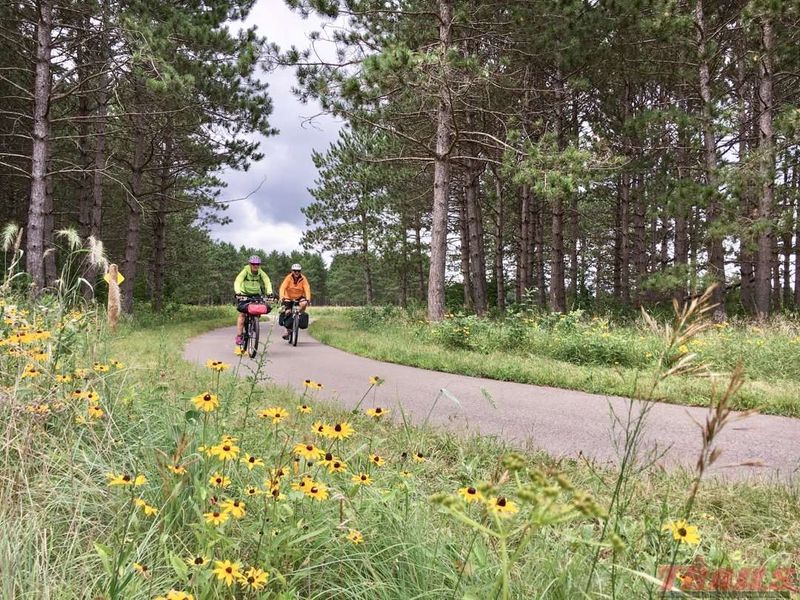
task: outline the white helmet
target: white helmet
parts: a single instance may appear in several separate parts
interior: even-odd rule
[[[293,265],[292,263],[291,270],[294,271],[301,271],[302,269],[300,264],[298,263],[294,263]]]

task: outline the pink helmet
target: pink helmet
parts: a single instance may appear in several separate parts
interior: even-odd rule
[[[249,264],[258,265],[262,264],[261,263],[261,259],[258,255],[254,255],[249,258]]]

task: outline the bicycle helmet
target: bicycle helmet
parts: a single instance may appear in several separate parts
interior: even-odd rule
[[[261,259],[258,255],[254,255],[249,258],[249,264],[258,265],[262,264],[261,263]]]
[[[294,263],[293,265],[292,263],[291,270],[294,271],[301,271],[302,269],[300,264],[298,263]]]

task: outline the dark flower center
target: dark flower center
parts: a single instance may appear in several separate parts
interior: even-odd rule
[[[375,413],[377,414],[380,414],[382,411],[383,410],[379,407],[375,409]]]
[[[336,424],[334,428],[334,429],[336,432],[340,432],[342,431],[342,427],[341,424]]]
[[[256,459],[255,457],[250,457],[249,460],[250,463],[255,463]]]
[[[304,410],[307,410],[308,406],[307,408],[307,405],[302,405],[302,407],[300,407]]]
[[[420,458],[424,458],[424,455],[421,453],[417,453],[417,457]]]
[[[474,487],[470,487],[467,489],[467,493],[471,495],[472,495],[476,494],[476,490]]]
[[[278,496],[280,492],[279,489],[273,489],[271,492],[271,493],[273,497],[277,497]]]
[[[380,461],[380,457],[379,456],[375,456],[374,458],[374,462],[376,462],[376,463]]]
[[[279,413],[275,413],[275,418],[281,418],[281,414]]]
[[[285,474],[283,470],[284,469],[279,469],[277,473],[277,476],[280,477],[284,476]]]
[[[235,501],[233,504],[234,507],[238,508],[240,506],[240,502],[239,501]]]
[[[331,453],[326,453],[325,458],[326,461],[331,461],[333,457]]]
[[[319,491],[320,490],[316,487],[312,487],[310,491],[313,494],[317,494]]]
[[[207,402],[211,400],[211,395],[207,393],[203,396],[203,400]]]
[[[313,450],[313,446],[311,445],[307,445],[306,448],[307,451],[310,452]]]
[[[507,503],[507,501],[504,497],[500,497],[497,501],[497,505],[501,507],[505,507]]]
[[[248,577],[247,580],[248,583],[251,584],[255,581],[255,579],[252,575]]]
[[[227,452],[231,449],[229,445],[224,445],[223,448],[224,451]]]
[[[362,481],[366,481],[367,480],[367,476],[365,475],[361,475],[361,479]]]
[[[221,484],[222,482],[222,478],[218,477],[215,480],[215,481],[217,484]]]
[[[681,537],[685,537],[687,534],[687,530],[684,528],[680,528],[679,527],[678,532]]]
[[[132,479],[131,478],[129,475],[125,474],[126,475],[123,475],[122,479],[124,482],[128,482]]]
[[[194,561],[194,564],[197,565],[201,565],[204,563],[204,559],[201,557],[196,557]]]
[[[334,468],[337,469],[341,466],[339,462],[334,462],[333,465]]]
[[[214,518],[218,518],[220,515],[220,513],[215,511],[214,513],[213,511],[213,516]]]
[[[232,567],[226,567],[225,571],[227,572],[225,573],[231,574],[232,572]]]

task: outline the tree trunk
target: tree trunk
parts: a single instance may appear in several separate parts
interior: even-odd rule
[[[552,201],[552,237],[550,294],[551,308],[554,312],[565,312],[566,308],[564,258],[564,244],[563,231],[564,219],[563,200],[558,196]]]
[[[497,170],[493,169],[495,186],[495,192],[497,200],[497,216],[495,228],[494,280],[495,278],[497,300],[496,301],[497,310],[504,313],[506,308],[505,297],[504,247],[503,231],[504,233],[504,207],[502,182],[498,175]]]
[[[171,186],[170,177],[170,169],[173,158],[173,140],[170,122],[164,143],[159,186],[159,196],[153,222],[154,229],[153,254],[153,308],[155,312],[162,312],[164,304],[164,280],[166,268],[166,238],[168,200]]]
[[[532,287],[532,275],[531,271],[533,263],[532,258],[534,242],[533,238],[533,234],[535,227],[532,221],[531,196],[530,186],[526,185],[522,185],[520,189],[520,246],[518,272],[520,295],[520,301],[526,290]]]
[[[626,172],[619,177],[618,186],[620,213],[620,299],[626,306],[631,304],[630,275],[630,244],[629,237],[630,219],[629,215],[630,207],[630,177]]]
[[[646,210],[644,194],[642,188],[640,175],[636,175],[633,179],[633,184],[632,188],[634,208],[633,219],[633,261],[636,277],[636,302],[637,306],[641,306],[645,300],[644,286],[647,276],[647,244],[645,212]]]
[[[773,102],[772,57],[774,46],[774,38],[771,17],[767,15],[762,17],[761,28],[762,50],[759,61],[759,137],[761,192],[758,205],[758,216],[760,223],[756,269],[756,282],[755,297],[757,317],[762,320],[769,316],[771,301],[770,277],[772,269],[772,254],[774,187]]]
[[[569,250],[570,259],[569,268],[569,280],[570,280],[568,293],[574,303],[579,291],[578,272],[579,274],[579,262],[578,251],[580,235],[578,204],[578,199],[576,193],[570,198],[569,219]]]
[[[431,321],[441,321],[444,317],[445,279],[447,240],[448,211],[450,188],[450,155],[453,132],[453,109],[450,98],[449,81],[450,72],[447,54],[450,48],[452,39],[453,0],[439,0],[439,47],[442,64],[440,75],[442,81],[439,94],[434,172],[434,182],[431,235],[430,263],[428,287],[428,316]]]
[[[538,299],[539,305],[543,308],[548,307],[548,292],[545,271],[544,234],[545,218],[545,210],[546,204],[541,198],[537,198],[535,203],[536,209],[533,219],[535,226],[535,230],[533,233],[535,242],[534,253],[534,259],[536,271]]]
[[[486,275],[485,236],[483,218],[480,197],[480,177],[483,169],[479,164],[473,163],[467,174],[467,178],[465,190],[465,197],[468,221],[470,258],[469,263],[473,308],[478,316],[485,316],[488,306]]]
[[[422,248],[421,221],[419,212],[416,212],[415,217],[415,224],[414,228],[415,240],[414,238],[416,258],[418,291],[418,298],[421,302],[426,296],[425,270],[423,250]]]
[[[370,252],[367,216],[366,212],[361,214],[362,236],[362,259],[364,267],[365,287],[365,297],[368,305],[374,304],[374,296],[373,277],[370,258]]]
[[[470,249],[469,228],[467,208],[467,201],[465,193],[465,188],[459,186],[455,186],[456,191],[454,194],[459,200],[458,206],[459,210],[459,225],[460,245],[461,273],[463,284],[463,302],[465,311],[471,311],[473,307],[472,300],[473,295],[472,290],[472,283],[470,275]]]
[[[742,305],[749,313],[755,313],[755,277],[754,266],[755,258],[752,250],[753,240],[750,230],[752,223],[757,217],[752,186],[745,182],[741,187],[739,195],[739,216],[745,223],[739,242],[738,260],[740,272]],[[744,169],[746,157],[753,145],[753,124],[756,120],[757,103],[755,101],[753,91],[747,80],[747,42],[741,34],[736,62],[738,107],[738,165],[740,170]],[[751,115],[748,107],[752,112],[753,116],[751,124]]]
[[[49,155],[46,182],[46,196],[44,212],[43,243],[44,251],[44,268],[45,286],[53,287],[58,277],[57,271],[54,237],[55,222],[54,213],[54,184],[52,172],[52,157]],[[48,136],[52,139],[52,131]]]
[[[45,211],[47,198],[46,183],[50,141],[49,136],[49,106],[51,85],[50,66],[52,46],[52,2],[48,0],[39,0],[36,4],[37,14],[36,39],[36,60],[34,80],[30,199],[28,210],[26,238],[26,269],[32,279],[33,293],[37,293],[45,286],[44,251],[44,239]]]
[[[704,170],[705,182],[709,199],[708,204],[707,222],[709,231],[708,236],[709,273],[712,279],[717,285],[712,294],[711,300],[716,306],[713,312],[715,322],[722,322],[726,319],[725,300],[725,259],[723,238],[715,229],[720,217],[721,207],[717,179],[716,137],[714,127],[712,108],[711,80],[709,67],[706,23],[703,4],[703,0],[696,0],[694,14],[699,73],[699,86],[701,102],[701,117],[703,140]]]
[[[136,279],[141,239],[142,206],[144,193],[143,184],[144,170],[146,165],[145,154],[145,132],[142,113],[144,109],[140,101],[134,104],[136,113],[133,117],[134,139],[134,153],[132,166],[131,187],[131,197],[127,197],[127,203],[129,207],[123,267],[122,273],[125,279],[121,286],[122,298],[122,310],[127,313],[132,312],[133,302],[133,292]],[[135,85],[138,89],[141,84],[137,81]]]

